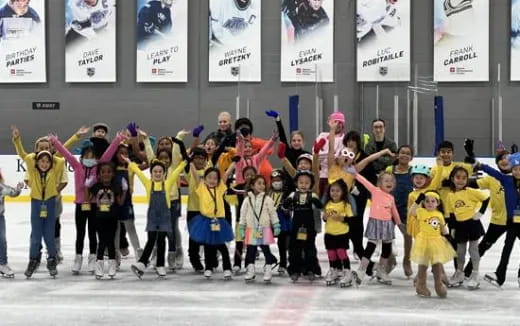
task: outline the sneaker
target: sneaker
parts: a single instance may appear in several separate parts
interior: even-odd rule
[[[156,272],[159,277],[165,277],[166,275],[166,271],[164,267],[163,266],[159,266],[157,267],[156,268]]]
[[[10,265],[4,264],[6,265],[0,265],[0,276],[1,276],[5,278],[14,278],[14,273],[9,266]]]
[[[230,270],[224,270],[224,280],[231,280],[232,278],[232,271]]]
[[[81,269],[83,257],[82,256],[77,254],[75,257],[75,259],[73,264],[72,271],[73,275],[78,275]]]
[[[94,254],[90,254],[88,257],[88,264],[87,268],[88,272],[93,273],[95,272],[96,259],[96,255]]]
[[[449,287],[452,288],[459,287],[463,285],[464,279],[464,273],[461,271],[456,271],[449,281]]]
[[[96,279],[99,279],[103,278],[104,274],[104,260],[97,260],[95,264],[95,273]]]
[[[268,264],[267,263],[264,267],[264,276],[263,280],[268,283],[271,282],[272,276],[272,265]]]
[[[57,260],[54,258],[48,258],[47,261],[47,268],[49,272],[50,276],[54,278],[58,274],[57,267]]]
[[[113,279],[115,277],[117,269],[117,264],[115,259],[111,259],[110,261],[109,259],[108,276]]]
[[[335,284],[338,277],[338,274],[335,268],[330,268],[325,277],[325,281],[327,286],[330,286]]]
[[[212,270],[205,270],[204,272],[204,276],[206,279],[210,279],[213,273]]]
[[[478,277],[478,272],[474,271],[473,271],[470,277],[465,283],[466,287],[470,290],[474,290],[478,289],[480,285]]]

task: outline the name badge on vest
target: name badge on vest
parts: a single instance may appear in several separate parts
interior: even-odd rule
[[[101,204],[100,206],[99,204],[99,211],[102,212],[110,212],[110,205],[105,204]]]
[[[298,230],[297,236],[297,240],[307,241],[307,231],[305,227],[300,227]]]
[[[516,214],[513,218],[513,222],[516,223],[520,223],[520,216],[516,216]]]
[[[210,226],[211,227],[211,231],[214,232],[219,232],[220,230],[220,225],[216,219],[213,219]]]
[[[89,203],[85,203],[81,204],[81,211],[91,211],[91,204]]]
[[[47,208],[46,204],[41,204],[40,211],[40,218],[47,218],[48,215]]]
[[[255,232],[254,235],[254,237],[258,239],[262,239],[263,237],[263,229],[260,227],[258,227]]]

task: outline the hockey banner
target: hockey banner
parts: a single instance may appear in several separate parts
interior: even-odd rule
[[[511,54],[510,75],[511,81],[520,81],[520,0],[512,0],[511,3]]]
[[[42,83],[46,82],[46,62],[45,33],[45,0],[0,0],[0,55],[2,67],[0,70],[0,83]]]
[[[136,70],[137,82],[187,82],[187,41],[188,0],[137,0],[137,65]]]
[[[410,27],[411,15],[410,0],[357,0],[357,82],[366,82],[403,81],[410,81],[411,54],[410,47]]]
[[[484,81],[489,81],[489,0],[434,0],[434,80],[439,82]]]
[[[209,82],[261,82],[261,0],[210,0],[209,25]]]
[[[65,39],[66,82],[116,82],[116,0],[65,0]]]
[[[281,0],[281,82],[334,82],[334,0]]]

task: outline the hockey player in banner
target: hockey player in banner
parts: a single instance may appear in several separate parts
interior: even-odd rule
[[[114,0],[68,0],[68,9],[70,9],[70,21],[66,29],[66,44],[67,46],[72,44],[79,40],[86,40],[95,38],[108,27],[115,8]]]
[[[215,45],[226,44],[229,40],[237,37],[244,32],[251,26],[257,23],[257,19],[259,16],[258,7],[256,6],[257,0],[222,0],[220,1],[210,0],[210,47]]]
[[[310,35],[315,31],[327,25],[330,20],[326,12],[322,6],[325,0],[284,0],[282,3],[282,12],[284,16],[284,20],[286,23],[286,28],[289,34],[287,39],[290,41],[296,41]]]
[[[435,0],[434,7],[434,45],[447,36],[463,36],[472,32],[474,19],[474,13],[473,6],[474,0]]]
[[[383,36],[391,29],[400,25],[401,21],[397,6],[399,0],[359,0],[357,11],[357,38],[359,42],[373,34],[377,36]]]
[[[40,22],[40,18],[38,14],[34,9],[30,7],[30,0],[7,0],[4,6],[0,10],[0,37],[2,40],[17,39],[28,36]]]
[[[138,10],[137,30],[138,48],[141,49],[145,48],[148,43],[157,40],[163,39],[173,30],[172,7],[174,0],[151,0]]]

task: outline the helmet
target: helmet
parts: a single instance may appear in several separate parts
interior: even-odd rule
[[[339,123],[345,124],[345,117],[343,113],[339,112],[334,112],[329,116],[329,120],[334,121],[341,122]]]
[[[520,166],[520,153],[514,153],[516,154],[512,154],[509,156],[509,160],[511,167],[512,168],[516,166]]]
[[[302,154],[298,157],[296,161],[296,165],[298,165],[299,161],[303,159],[305,159],[311,162],[312,165],[313,159],[312,155],[308,153],[303,153],[305,154]]]
[[[109,132],[109,128],[107,124],[100,122],[99,123],[95,123],[92,127],[93,131],[95,131],[99,129],[103,129],[107,134]]]
[[[309,170],[297,170],[295,175],[294,176],[294,182],[297,183],[298,178],[303,175],[309,176],[311,180],[311,189],[314,185],[315,180],[314,178],[314,174]]]
[[[424,165],[414,165],[411,170],[411,174],[413,175],[418,174],[424,175],[428,177],[432,176],[431,175],[431,168]]]
[[[273,169],[270,176],[272,178],[270,179],[278,178],[282,178],[283,180],[284,174],[283,170],[279,169]]]

